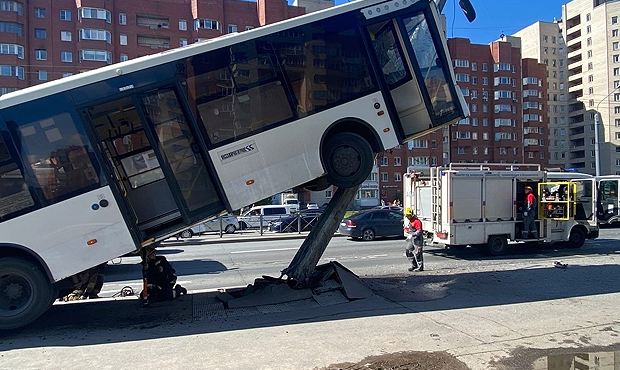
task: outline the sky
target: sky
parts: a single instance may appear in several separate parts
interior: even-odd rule
[[[539,20],[550,21],[561,18],[561,6],[570,0],[470,0],[476,10],[477,18],[472,24],[467,21],[458,4],[458,0],[447,0],[444,12],[447,18],[447,31],[449,37],[461,37],[470,38],[472,43],[487,44],[498,39],[502,33],[510,35],[527,26]],[[347,0],[336,0],[337,5]],[[456,6],[456,14],[452,9]]]
[[[473,23],[468,22],[458,5],[458,0],[448,0],[444,9],[447,20],[447,31],[449,37],[463,37],[470,38],[472,43],[487,44],[499,38],[501,34],[510,35],[539,20],[548,21],[561,18],[562,6],[569,0],[470,0],[476,11],[477,16]],[[453,10],[456,5],[456,14]]]

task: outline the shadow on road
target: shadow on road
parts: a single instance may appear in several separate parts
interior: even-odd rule
[[[620,265],[585,266],[570,265],[565,269],[548,267],[495,271],[449,274],[424,273],[417,275],[369,278],[363,279],[376,294],[370,298],[338,304],[326,304],[320,300],[297,302],[296,308],[288,311],[273,309],[236,309],[211,311],[214,293],[191,294],[172,302],[160,303],[148,308],[140,308],[136,300],[94,301],[56,305],[33,325],[15,332],[0,334],[0,351],[19,348],[90,345],[94,344],[131,342],[140,340],[179,337],[198,334],[305,323],[434,311],[493,306],[615,293],[620,291]]]

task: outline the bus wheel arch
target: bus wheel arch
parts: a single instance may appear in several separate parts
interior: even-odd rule
[[[336,122],[327,130],[322,139],[320,149],[322,164],[327,173],[326,177],[330,184],[340,187],[347,188],[357,186],[365,180],[371,172],[374,161],[375,154],[383,149],[380,141],[375,131],[366,123],[357,119],[345,119]]]
[[[34,321],[50,308],[57,295],[56,287],[52,283],[47,267],[40,261],[38,256],[28,249],[22,247],[1,245],[4,247],[0,253],[0,302],[4,303],[0,307],[0,330],[9,330],[24,326]]]

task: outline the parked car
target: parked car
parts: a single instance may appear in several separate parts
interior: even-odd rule
[[[252,207],[249,211],[238,217],[239,225],[241,229],[254,228],[260,227],[261,214],[263,221],[263,227],[267,227],[271,221],[277,221],[290,215],[291,211],[290,207],[281,205],[266,205],[264,206],[258,206]]]
[[[339,227],[339,233],[349,236],[355,239],[362,239],[366,241],[374,240],[377,237],[390,237],[403,236],[403,216],[400,212],[387,209],[374,209],[370,210],[364,211],[355,214],[343,220]]]
[[[205,232],[220,232],[220,225],[221,225],[223,232],[230,234],[234,233],[240,228],[239,223],[235,215],[227,215],[222,217],[222,223],[220,224],[219,218],[217,218],[204,222],[189,229],[183,231],[178,234],[179,237],[184,239],[191,238],[192,236],[201,234]]]
[[[393,206],[385,205],[383,206],[377,206],[372,209],[384,209],[391,210],[403,213],[403,208],[399,206]]]
[[[297,232],[300,225],[301,227],[301,231],[308,231],[312,229],[316,224],[321,213],[316,210],[305,210],[296,215],[291,215],[283,218],[279,220],[270,222],[269,225],[269,231],[278,232]],[[301,221],[297,220],[301,217]]]

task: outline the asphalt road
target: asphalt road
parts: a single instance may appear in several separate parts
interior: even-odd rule
[[[198,238],[184,241],[169,241],[159,252],[167,257],[177,271],[178,282],[192,291],[248,285],[261,275],[279,276],[282,269],[286,268],[301,244],[303,240],[277,240],[214,244],[201,244]],[[427,247],[425,253],[425,267],[432,270],[464,268],[474,270],[483,266],[516,262],[525,262],[547,266],[558,260],[569,264],[587,256],[620,253],[620,228],[602,229],[600,239],[587,241],[585,246],[578,250],[564,249],[553,245],[538,247],[520,245],[514,247],[508,255],[500,257],[492,257],[485,255],[483,251],[471,248],[463,250],[447,251],[442,247]],[[404,239],[387,239],[368,242],[356,241],[343,237],[334,237],[328,247],[321,262],[338,261],[360,276],[380,276],[407,273],[408,262],[403,254]],[[127,257],[110,262],[106,270],[106,282],[100,296],[111,296],[125,286],[131,286],[137,294],[141,288],[141,269],[138,257]]]

